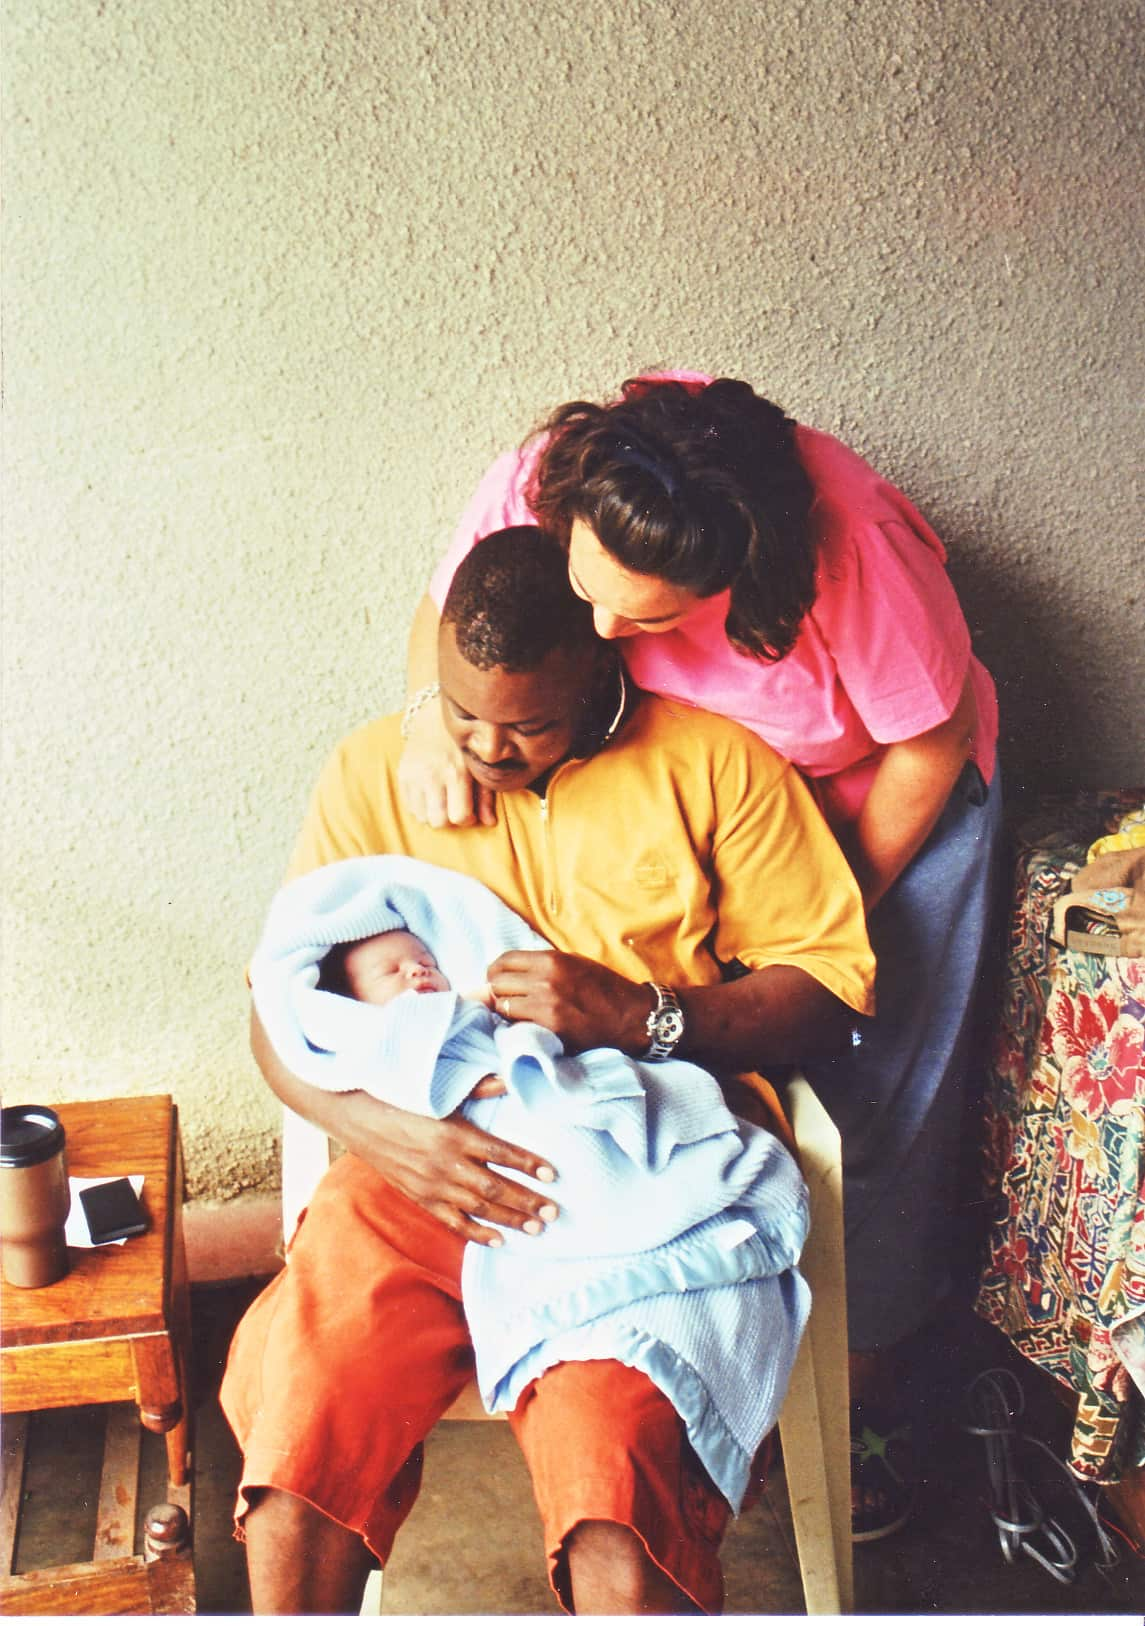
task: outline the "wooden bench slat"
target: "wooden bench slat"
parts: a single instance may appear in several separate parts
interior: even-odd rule
[[[108,1408],[93,1557],[95,1561],[130,1556],[134,1553],[141,1440],[138,1412],[132,1404],[118,1404]]]
[[[153,1564],[134,1556],[93,1563],[59,1566],[9,1578],[0,1583],[0,1614],[65,1615],[161,1615],[194,1613],[194,1580],[190,1556]]]
[[[12,1413],[4,1420],[2,1461],[3,1483],[0,1492],[0,1576],[8,1576],[11,1572],[14,1560],[25,1467],[28,1425],[28,1416],[22,1413]]]

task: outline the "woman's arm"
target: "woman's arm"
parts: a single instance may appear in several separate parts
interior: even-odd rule
[[[267,1084],[283,1104],[330,1135],[369,1164],[393,1186],[463,1239],[498,1246],[503,1238],[480,1220],[538,1233],[557,1214],[556,1206],[548,1196],[532,1192],[489,1166],[494,1163],[547,1183],[556,1178],[555,1171],[539,1156],[482,1131],[457,1114],[441,1121],[389,1106],[360,1091],[332,1094],[296,1078],[279,1060],[252,1005],[250,1048]],[[479,1093],[499,1093],[477,1087]]]
[[[437,697],[424,700],[410,719],[407,738],[399,766],[399,788],[406,806],[416,818],[434,828],[472,824],[476,819],[489,826],[495,822],[494,793],[474,783],[458,750],[445,729]],[[408,680],[407,703],[437,681],[437,644],[440,615],[428,593],[419,603],[412,622],[407,662]]]
[[[972,749],[977,725],[977,710],[969,671],[957,705],[951,717],[937,727],[887,748],[855,824],[840,839],[861,888],[868,916],[920,849],[936,823]]]
[[[437,641],[440,615],[432,598],[427,592],[419,602],[412,621],[407,656],[407,689],[411,697],[424,687],[435,682],[437,678]]]

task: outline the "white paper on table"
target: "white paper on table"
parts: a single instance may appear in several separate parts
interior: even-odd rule
[[[71,1207],[65,1227],[65,1240],[68,1245],[81,1248],[121,1245],[129,1239],[117,1238],[105,1243],[96,1244],[92,1241],[85,1211],[78,1199],[80,1191],[92,1186],[103,1184],[119,1176],[104,1175],[96,1177],[68,1177],[71,1197]],[[137,1197],[141,1195],[145,1176],[129,1174],[128,1178]]]

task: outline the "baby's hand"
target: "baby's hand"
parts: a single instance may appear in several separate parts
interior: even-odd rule
[[[494,1009],[494,1000],[491,985],[487,982],[478,989],[462,996],[462,997],[480,1003],[490,1010]]]
[[[469,1099],[478,1100],[493,1098],[507,1094],[507,1087],[503,1080],[494,1074],[490,1074],[482,1078],[470,1092]]]

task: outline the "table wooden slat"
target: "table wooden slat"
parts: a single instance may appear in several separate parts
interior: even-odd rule
[[[129,1341],[122,1338],[4,1349],[2,1360],[2,1403],[4,1410],[30,1411],[121,1400],[136,1396],[136,1370]]]

